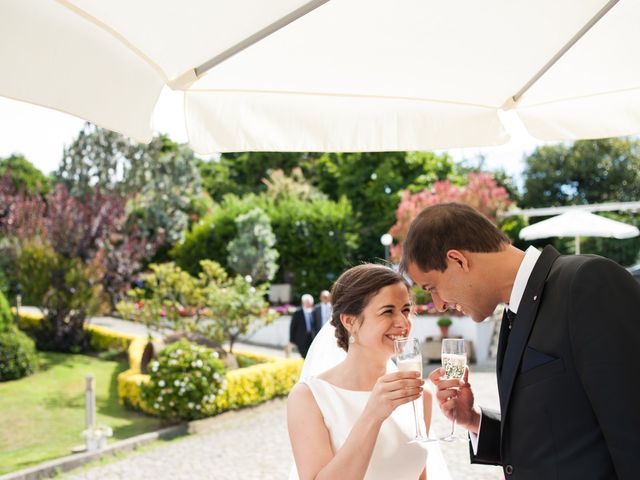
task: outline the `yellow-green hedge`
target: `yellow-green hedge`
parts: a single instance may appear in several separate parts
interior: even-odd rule
[[[91,348],[96,351],[103,351],[114,350],[123,352],[127,350],[134,339],[141,338],[135,335],[118,332],[102,326],[90,324],[85,324],[84,328],[89,334]],[[44,316],[40,313],[20,312],[18,320],[18,324],[20,329],[32,334],[39,328]],[[11,309],[15,313],[15,307]]]
[[[226,375],[227,387],[223,393],[217,396],[207,413],[214,414],[229,410],[258,404],[279,395],[286,395],[298,380],[303,363],[302,359],[282,359],[275,357],[247,352],[238,352],[238,354],[262,363],[248,367],[228,371]],[[152,414],[156,413],[152,407],[144,402],[141,397],[141,385],[149,381],[149,375],[140,373],[140,362],[146,339],[141,338],[132,342],[129,348],[130,369],[120,374],[117,379],[119,400],[121,404]]]
[[[236,352],[240,355],[258,363],[248,367],[227,371],[227,387],[223,394],[218,395],[209,413],[214,414],[229,410],[257,404],[279,395],[286,395],[297,381],[302,367],[303,359],[286,359],[249,352]],[[110,350],[127,350],[130,368],[118,375],[117,382],[118,397],[121,404],[152,414],[155,413],[151,407],[144,404],[141,398],[141,385],[149,381],[149,375],[140,373],[140,366],[143,352],[148,338],[118,332],[101,326],[86,324],[84,328],[89,333],[92,348],[99,351]],[[19,327],[29,333],[38,329],[43,318],[42,314],[21,312],[19,316]]]

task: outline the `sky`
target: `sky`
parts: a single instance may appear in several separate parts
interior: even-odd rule
[[[58,167],[65,146],[70,144],[83,126],[84,121],[74,116],[34,105],[0,97],[0,157],[5,157],[14,153],[21,153],[39,169],[47,175]],[[493,169],[502,167],[519,182],[524,166],[523,157],[541,143],[527,133],[514,115],[505,114],[500,116],[512,137],[509,143],[498,147],[454,149],[446,150],[456,161],[476,159],[480,155],[484,155],[486,168]],[[168,134],[174,141],[184,142],[188,141],[183,119],[174,112],[182,112],[182,97],[178,93],[164,90],[161,96],[154,114],[155,131]]]

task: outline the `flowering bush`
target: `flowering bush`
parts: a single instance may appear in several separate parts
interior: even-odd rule
[[[389,231],[397,243],[391,246],[390,250],[392,259],[397,260],[402,256],[402,243],[406,237],[410,224],[420,211],[428,206],[440,203],[453,201],[466,204],[476,209],[496,223],[498,212],[507,210],[512,203],[507,191],[504,187],[499,186],[491,174],[481,173],[469,173],[467,177],[467,184],[463,186],[454,185],[447,180],[435,182],[430,190],[426,190],[413,194],[408,190],[403,192],[401,200],[396,212],[396,222]]]
[[[288,304],[284,304],[274,307],[272,307],[275,312],[281,315],[290,315],[294,313],[296,309],[295,305]]]
[[[192,420],[205,417],[218,396],[223,393],[226,387],[225,369],[218,357],[218,353],[212,350],[189,342],[185,340],[179,340],[169,346],[160,353],[158,360],[150,364],[150,381],[142,385],[142,399],[149,409],[163,418]]]

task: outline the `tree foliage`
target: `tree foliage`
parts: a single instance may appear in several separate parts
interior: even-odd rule
[[[200,259],[214,259],[229,271],[227,245],[237,234],[236,218],[257,207],[263,210],[269,217],[276,239],[275,246],[280,254],[279,267],[275,280],[281,283],[292,283],[298,293],[313,292],[327,288],[336,277],[348,266],[357,242],[357,235],[349,202],[344,198],[337,202],[326,200],[302,201],[293,197],[282,201],[275,201],[265,195],[246,195],[242,199],[229,194],[210,216],[206,218],[185,235],[184,241],[174,247],[172,254],[177,264],[191,273],[196,275],[200,270]]]
[[[624,201],[637,201],[640,197],[640,142],[636,140],[611,138],[607,139],[578,141],[571,145],[563,144],[538,147],[526,160],[524,191],[521,206],[528,208]]]
[[[405,190],[418,191],[428,187],[438,180],[448,179],[455,182],[460,181],[454,163],[445,155],[441,156],[428,152],[375,152],[371,153],[334,153],[322,155],[316,163],[315,173],[318,187],[335,201],[344,195],[351,203],[360,238],[360,245],[354,256],[353,261],[370,261],[381,257],[383,252],[379,237],[388,231],[395,221],[394,215],[400,199],[401,192]]]
[[[574,143],[539,147],[526,159],[524,191],[521,203],[522,207],[531,208],[616,202],[637,201],[640,197],[640,142],[632,139],[610,138],[606,139],[578,141]],[[637,261],[640,250],[640,239],[636,238],[622,240],[592,237],[583,239],[581,246],[582,252],[603,255],[623,265],[630,265]],[[612,213],[601,213],[601,215],[638,226],[640,222],[640,218],[636,213],[624,212],[618,214]],[[550,241],[563,253],[573,253],[573,239],[555,238]],[[542,219],[535,218],[534,222]],[[550,242],[546,240],[540,244]]]
[[[236,220],[237,236],[228,244],[228,263],[234,271],[260,282],[272,280],[278,268],[277,261],[280,253],[274,248],[276,238],[273,232],[269,218],[263,210],[256,208],[240,216]]]
[[[22,155],[14,154],[0,160],[0,177],[8,173],[16,192],[21,192],[27,196],[38,195],[46,195],[49,189],[49,179],[38,169]]]
[[[66,186],[72,196],[82,198],[94,189],[122,194],[129,199],[128,209],[129,215],[136,218],[139,232],[143,237],[151,239],[162,238],[168,246],[179,239],[182,231],[188,227],[193,205],[192,199],[201,194],[201,182],[196,160],[192,151],[185,145],[177,144],[164,135],[156,136],[148,145],[140,144],[114,132],[87,123],[73,143],[65,150],[61,164],[55,175],[56,180]]]

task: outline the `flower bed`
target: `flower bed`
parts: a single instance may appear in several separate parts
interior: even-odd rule
[[[205,414],[214,415],[221,412],[258,404],[280,395],[286,395],[297,381],[299,377],[302,365],[302,359],[285,359],[246,352],[240,352],[236,355],[251,359],[257,363],[249,367],[226,371],[226,387],[207,408]],[[141,386],[150,382],[150,375],[140,373],[139,367],[141,355],[140,341],[136,340],[130,344],[129,355],[131,368],[120,374],[117,379],[119,401],[123,404],[135,409],[154,415],[158,413],[153,406],[143,400]]]

